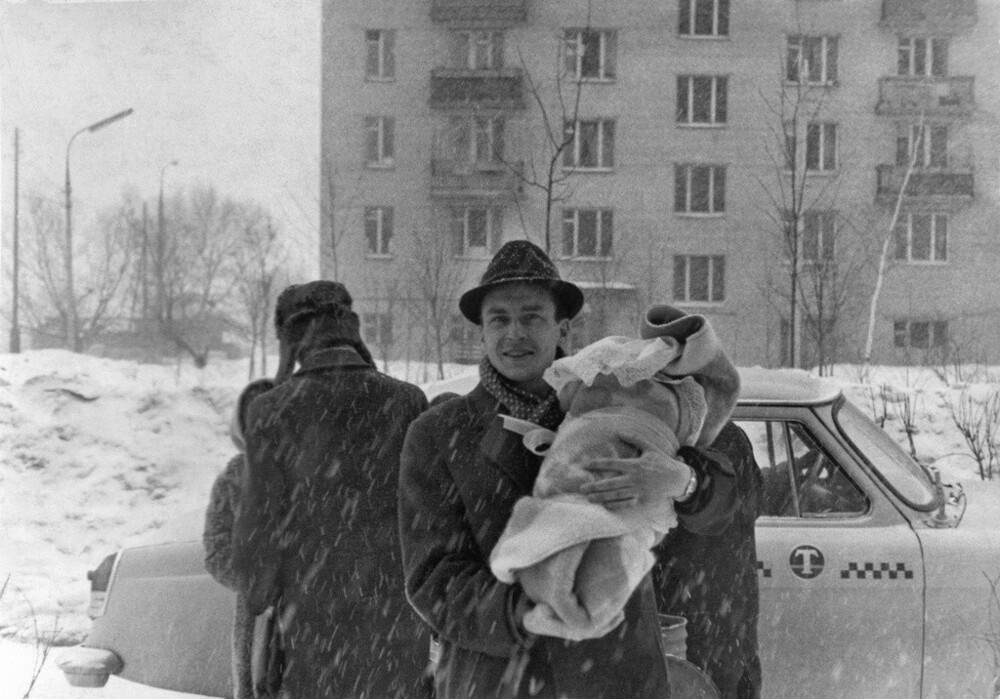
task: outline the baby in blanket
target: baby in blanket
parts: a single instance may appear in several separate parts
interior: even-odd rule
[[[524,444],[545,456],[531,496],[518,500],[505,530],[490,556],[492,572],[506,583],[519,582],[536,605],[524,616],[523,625],[530,632],[576,640],[601,636],[620,623],[625,603],[655,562],[650,550],[677,522],[671,500],[613,511],[588,501],[578,488],[597,476],[583,467],[596,458],[630,458],[652,449],[673,456],[681,446],[706,446],[714,440],[734,408],[739,388],[738,374],[706,319],[662,304],[648,308],[641,323],[641,339],[610,336],[552,364],[544,379],[556,389],[566,416],[555,435],[541,428],[525,431]]]

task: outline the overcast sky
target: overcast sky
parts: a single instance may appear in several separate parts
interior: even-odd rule
[[[21,131],[20,192],[36,192],[62,201],[67,142],[76,131],[129,107],[135,110],[131,116],[97,132],[77,136],[70,153],[75,227],[85,227],[97,210],[117,202],[123,189],[131,186],[147,197],[156,197],[162,167],[176,158],[179,164],[165,171],[165,191],[204,182],[235,198],[253,198],[266,205],[286,229],[314,237],[318,219],[319,49],[320,0],[176,0],[56,2],[0,0],[0,146],[4,208],[0,214],[5,242],[10,231],[14,127]]]

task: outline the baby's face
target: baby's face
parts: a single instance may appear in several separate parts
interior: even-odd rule
[[[653,380],[643,380],[624,389],[613,376],[598,375],[591,386],[586,386],[579,382],[574,382],[566,386],[560,393],[560,399],[564,409],[569,416],[577,416],[599,408],[613,406],[627,406],[646,411],[673,426],[677,416],[676,399],[672,390],[665,385]]]

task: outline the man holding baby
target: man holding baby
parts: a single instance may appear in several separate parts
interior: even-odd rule
[[[548,635],[529,612],[538,604],[531,580],[518,578],[508,585],[491,572],[490,557],[519,499],[531,495],[543,458],[524,445],[521,434],[502,415],[555,431],[565,416],[555,391],[542,376],[559,356],[572,319],[584,305],[581,289],[561,279],[549,257],[531,242],[520,240],[506,243],[489,263],[479,285],[462,295],[458,306],[465,317],[479,326],[486,355],[479,366],[480,382],[468,395],[448,400],[422,414],[409,428],[401,459],[399,514],[407,597],[440,642],[435,681],[437,697],[515,696],[520,697],[668,697],[669,686],[652,583],[648,574],[627,600],[621,614],[607,626],[573,634]],[[579,492],[610,510],[641,506],[651,501],[671,500],[681,526],[693,531],[711,531],[731,521],[736,500],[732,470],[724,458],[688,449],[683,460],[652,451],[616,461],[604,459],[595,475]]]

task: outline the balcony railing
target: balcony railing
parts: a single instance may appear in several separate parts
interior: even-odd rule
[[[522,162],[510,163],[480,163],[451,159],[433,159],[431,163],[431,196],[437,198],[460,199],[468,198],[489,199],[513,198],[519,192],[521,185],[520,173],[523,166]]]
[[[522,92],[522,73],[520,69],[508,69],[484,71],[476,71],[457,69],[438,68],[432,70],[431,79],[430,102],[432,108],[447,109],[474,107],[481,109],[512,110],[520,110],[525,108]]]
[[[906,199],[918,200],[930,206],[945,208],[952,208],[966,204],[974,198],[974,178],[971,170],[941,170],[915,169],[910,175],[905,192]],[[876,201],[881,204],[894,205],[904,181],[907,167],[884,164],[877,167]]]
[[[431,17],[433,22],[452,24],[473,25],[483,23],[508,25],[526,22],[527,12],[527,0],[432,0],[431,9]]]
[[[877,114],[887,116],[919,116],[965,118],[971,117],[975,108],[973,76],[960,76],[937,78],[892,76],[879,78],[879,99],[875,109]]]
[[[974,27],[977,21],[977,0],[883,0],[880,26],[885,30],[904,33],[917,32],[928,34],[954,34],[967,31]]]

